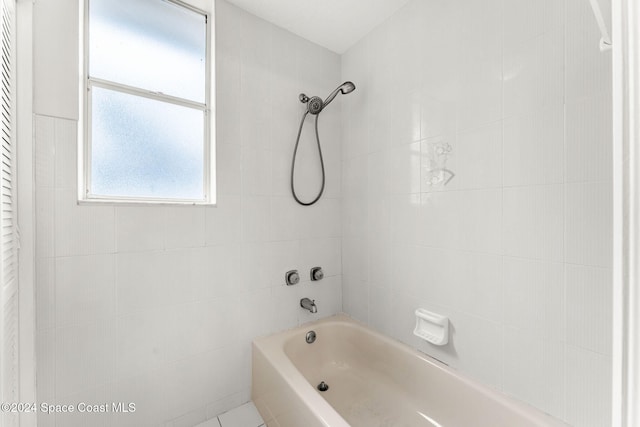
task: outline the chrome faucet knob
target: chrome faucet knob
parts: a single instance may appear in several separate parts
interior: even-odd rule
[[[324,271],[323,273],[322,267],[313,267],[311,270],[310,274],[312,282],[313,281],[317,281],[322,280],[324,276]]]
[[[300,277],[297,270],[291,270],[286,273],[285,277],[285,281],[287,285],[288,286],[292,286],[298,284],[300,280]]]

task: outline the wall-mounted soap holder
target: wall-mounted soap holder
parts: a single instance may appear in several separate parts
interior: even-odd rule
[[[449,319],[446,317],[420,308],[415,311],[416,319],[416,324],[414,334],[415,335],[435,345],[441,346],[448,344],[449,330]]]

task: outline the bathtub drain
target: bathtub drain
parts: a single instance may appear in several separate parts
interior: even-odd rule
[[[323,380],[317,387],[318,390],[322,392],[324,392],[328,390],[329,389],[329,385],[327,385]]]
[[[314,330],[307,332],[305,339],[308,344],[310,344],[314,343],[316,339],[316,334]]]

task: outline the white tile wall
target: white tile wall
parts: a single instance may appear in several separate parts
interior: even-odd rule
[[[611,281],[612,271],[608,268],[603,268],[568,264],[566,268],[567,342],[575,346],[605,355],[611,356],[611,336],[610,332],[612,325],[612,294],[608,285]]]
[[[559,341],[533,338],[516,329],[506,328],[504,338],[504,392],[526,401],[538,407],[544,411],[562,418],[565,410],[566,388],[565,368],[566,364],[565,347],[563,342]]]
[[[611,357],[566,345],[566,369],[567,387],[566,420],[570,425],[579,426],[603,426],[610,425],[611,402],[610,395],[611,373]]]
[[[430,193],[423,193],[420,205],[418,207],[418,227],[411,232],[417,233],[418,242],[424,245],[497,254],[501,253],[500,231],[502,196],[500,189],[484,189],[480,190],[448,191]]]
[[[36,267],[36,277],[38,278],[36,282],[36,327],[38,331],[43,331],[55,327],[55,318],[56,314],[54,301],[55,303],[55,258],[39,258]]]
[[[77,27],[79,20],[78,4],[72,1],[65,1],[61,3],[46,2],[33,10],[34,27],[42,35],[33,46],[34,69],[34,82],[38,83],[34,91],[34,109],[38,114],[75,120],[79,118],[78,95],[79,43]],[[51,19],[54,15],[57,19]],[[67,47],[61,50],[61,46]]]
[[[566,251],[565,256],[567,261],[572,263],[607,267],[611,266],[612,243],[610,225],[612,221],[612,188],[610,182],[601,182],[599,183],[575,183],[567,184],[565,191],[566,208],[565,229]]]
[[[113,317],[115,313],[115,257],[110,254],[105,255],[92,255],[76,257],[62,257],[56,258],[55,271],[55,286],[50,287],[55,290],[55,299],[56,303],[55,310],[55,325],[60,326],[89,323],[97,320],[102,321]]]
[[[145,207],[137,207],[131,206],[123,207],[117,206],[116,209],[115,221],[117,252],[146,251],[164,249],[164,237],[167,209],[149,209]]]
[[[563,148],[564,132],[564,108],[561,103],[555,106],[543,107],[526,115],[509,117],[504,120],[503,136],[504,140],[503,162],[504,172],[503,178],[505,187],[563,183],[564,173],[564,152]]]
[[[447,161],[447,167],[460,172],[450,184],[452,189],[476,189],[497,188],[501,186],[501,179],[503,174],[501,156],[503,149],[501,122],[497,121],[481,127],[460,132],[455,140],[449,143],[456,147],[456,152],[452,157],[456,160],[450,164]],[[427,156],[424,148],[422,152],[423,159]],[[443,142],[448,143],[448,138],[444,138]],[[423,192],[425,183],[423,179]]]
[[[545,340],[564,341],[566,336],[565,325],[566,313],[564,263],[535,260],[522,258],[504,257],[503,273],[504,287],[504,321],[505,325],[531,337]]]
[[[192,426],[249,400],[250,339],[314,319],[296,306],[301,296],[317,299],[320,317],[342,311],[487,383],[579,427],[608,426],[610,369],[611,232],[610,55],[597,50],[599,34],[585,0],[495,0],[436,2],[413,1],[340,57],[221,1],[217,2],[217,99],[218,206],[201,208],[80,206],[75,202],[77,117],[77,9],[69,3],[55,12],[46,1],[35,6],[37,70],[35,78],[35,120],[38,399],[63,403],[69,399],[134,401],[138,411],[101,418],[41,416],[41,425]],[[323,200],[312,208],[299,208],[289,196],[289,164],[301,111],[297,93],[325,95],[341,80],[353,80],[359,90],[333,103],[319,122],[328,181]],[[440,312],[452,319],[452,342],[436,349],[411,335],[417,305]],[[303,199],[311,197],[318,186],[317,154],[308,126],[298,158],[297,187]],[[447,166],[457,175],[447,187],[428,185],[427,173],[434,145],[445,143],[453,147]],[[282,285],[285,270],[300,268],[303,284],[292,288]],[[322,264],[327,278],[319,286],[308,281],[309,268]]]
[[[110,253],[114,251],[114,233],[115,229],[114,210],[113,206],[92,206],[82,207],[77,204],[77,192],[75,188],[55,188],[55,210],[48,213],[54,212],[55,224],[54,228],[55,250],[56,256],[82,255],[91,254]],[[74,140],[70,138],[69,143],[75,144]]]
[[[164,245],[168,248],[204,247],[205,243],[205,230],[206,208],[202,207],[176,207],[167,209],[164,217],[165,223],[162,227],[166,232]]]
[[[35,129],[37,258],[38,400],[65,403],[80,400],[136,402],[136,413],[99,416],[41,416],[39,422],[47,426],[192,426],[247,401],[250,393],[250,347],[251,339],[342,311],[341,206],[341,99],[337,99],[319,121],[328,179],[324,199],[314,207],[304,208],[294,204],[289,193],[288,172],[302,107],[297,100],[299,92],[324,96],[340,83],[340,57],[221,1],[217,1],[217,161],[218,198],[216,207],[154,207],[77,205],[76,197],[77,96],[50,99],[58,90],[52,83],[61,78],[75,86],[77,65],[66,75],[67,64],[54,67],[54,72],[35,77],[36,111]],[[319,186],[315,141],[305,134],[299,159],[301,165],[313,165],[312,174],[300,177],[303,197]],[[66,27],[58,32],[36,25],[35,42],[40,61],[48,62],[46,52],[62,50],[48,47],[59,34],[62,40],[72,36]],[[303,313],[298,302],[303,296],[315,299],[320,312],[313,316]],[[284,272],[298,268],[303,282],[295,288],[284,286]],[[314,266],[323,266],[326,279],[310,286],[309,269]],[[36,20],[53,13],[45,3],[36,7]],[[70,56],[76,57],[77,49],[67,42]]]
[[[476,58],[472,56],[462,57],[457,65],[460,69],[460,95],[457,106],[457,131],[476,128],[501,119],[503,107],[502,102],[503,93],[502,88],[502,58],[498,55],[493,56]]]
[[[534,38],[543,34],[551,29],[562,28],[564,20],[565,6],[565,1],[551,0],[546,0],[537,3],[533,3],[526,0],[512,0],[503,3],[504,7],[503,16],[503,41],[506,48]]]
[[[563,185],[550,185],[545,186],[518,187],[506,188],[502,191],[504,205],[502,222],[503,246],[505,255],[552,261],[563,261]]]
[[[505,48],[503,69],[504,77],[504,117],[529,113],[533,110],[547,106],[560,104],[563,100],[564,55],[563,33],[561,29],[547,32],[509,48]]]
[[[241,197],[233,197],[219,196],[217,206],[205,209],[205,229],[204,234],[206,246],[229,244],[234,242],[241,231]]]
[[[612,151],[609,144],[612,127],[611,103],[611,94],[604,94],[591,97],[587,97],[568,102],[566,106],[566,166],[567,182],[609,181],[612,173]]]
[[[599,34],[587,1],[579,0],[497,0],[433,2],[414,0],[351,49],[342,58],[343,80],[352,79],[361,91],[355,91],[343,111],[343,306],[346,313],[483,381],[578,427],[609,426],[611,294],[611,149],[610,54],[598,50]],[[413,336],[414,310],[420,306],[449,316],[452,323],[451,344],[435,348]],[[445,165],[456,174],[448,186],[431,185],[428,181],[434,148],[445,143],[453,147]]]
[[[108,321],[99,321],[56,328],[55,353],[55,393],[56,399],[90,388],[112,382],[115,377],[115,328],[115,323]]]

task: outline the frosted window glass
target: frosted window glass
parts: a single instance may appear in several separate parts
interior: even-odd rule
[[[92,195],[180,199],[204,199],[204,113],[198,110],[93,86],[92,90],[91,165],[91,191]]]
[[[204,15],[167,1],[155,0],[90,0],[89,11],[89,75],[94,78],[98,78],[148,90],[204,103],[205,98],[206,46],[206,21]]]

